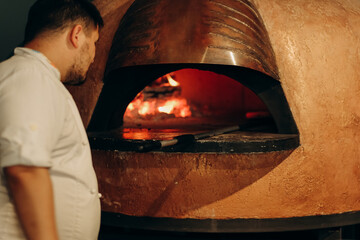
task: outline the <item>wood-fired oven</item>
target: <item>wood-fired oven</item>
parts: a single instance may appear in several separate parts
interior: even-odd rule
[[[318,228],[358,223],[360,205],[359,198],[360,150],[353,145],[359,142],[359,110],[353,106],[358,98],[360,74],[355,68],[355,63],[360,63],[360,30],[354,27],[360,20],[360,4],[354,0],[341,4],[336,1],[310,1],[216,0],[172,0],[95,1],[108,23],[102,31],[96,59],[84,88],[92,88],[92,100],[78,102],[88,131],[101,193],[104,224],[149,229],[182,231],[231,232],[271,231]],[[184,135],[191,136],[236,125],[240,130],[196,140],[192,139],[173,145],[143,151],[144,147]],[[355,53],[345,56],[348,43],[354,44]],[[335,29],[343,31],[343,37],[335,38]],[[77,99],[77,90],[70,89]],[[338,74],[335,68],[347,75]],[[312,9],[321,15],[313,14]]]

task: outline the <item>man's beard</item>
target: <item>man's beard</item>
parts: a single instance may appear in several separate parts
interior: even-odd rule
[[[68,71],[65,77],[65,81],[64,82],[65,84],[74,85],[80,85],[84,83],[86,79],[86,76],[89,66],[87,63],[90,62],[88,52],[89,46],[86,42],[82,47],[80,51],[80,55],[76,58],[73,64]],[[84,69],[84,65],[88,65],[86,69]]]
[[[67,74],[65,77],[64,83],[66,84],[73,85],[81,85],[85,82],[86,76],[76,64],[73,64],[67,73]]]

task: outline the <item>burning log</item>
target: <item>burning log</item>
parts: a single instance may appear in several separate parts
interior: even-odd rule
[[[158,98],[162,99],[168,97],[176,97],[176,98],[180,97],[181,93],[181,89],[180,85],[176,80],[175,82],[174,77],[169,74],[168,74],[164,76],[160,78],[159,78],[153,82],[143,90],[144,100],[145,101],[152,98]]]
[[[181,87],[177,86],[160,86],[158,87],[147,87],[143,90],[144,100],[145,101],[150,100],[148,99],[164,98],[172,96],[173,97],[177,97],[180,95],[181,91]]]

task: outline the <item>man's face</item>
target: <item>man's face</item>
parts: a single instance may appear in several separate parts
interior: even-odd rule
[[[67,74],[64,83],[74,85],[78,85],[83,84],[86,78],[86,75],[91,64],[94,61],[96,49],[96,43],[99,37],[99,32],[98,28],[89,30],[90,34],[85,35],[85,40],[81,46],[74,60],[74,62]]]

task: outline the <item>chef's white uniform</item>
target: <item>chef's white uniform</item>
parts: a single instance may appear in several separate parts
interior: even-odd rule
[[[97,239],[100,223],[100,203],[96,177],[92,164],[91,154],[88,139],[78,111],[72,97],[60,81],[60,73],[43,54],[30,49],[24,48],[15,48],[15,55],[5,62],[0,63],[0,204],[0,240],[25,239],[15,212],[12,200],[9,196],[3,172],[4,167],[19,165],[48,167],[53,185],[55,204],[56,223],[59,234],[61,240],[90,240]]]

